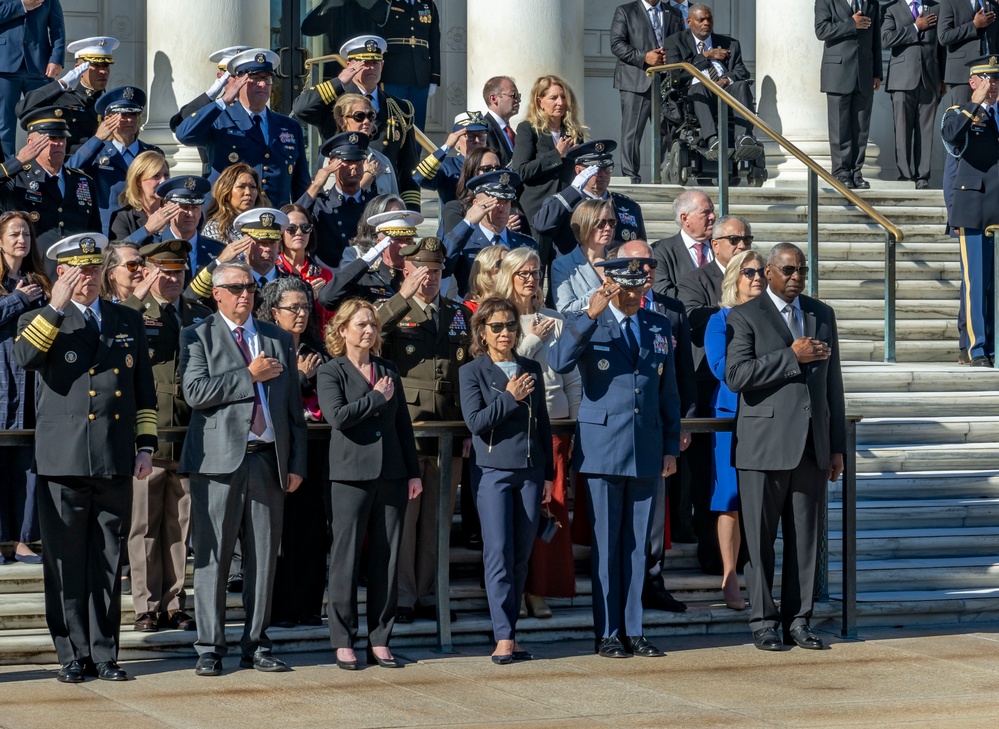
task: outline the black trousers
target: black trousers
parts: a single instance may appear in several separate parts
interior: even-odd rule
[[[41,535],[45,548],[43,566],[46,620],[60,663],[91,660],[96,663],[117,660],[121,614],[121,559],[126,547],[131,517],[132,479],[130,475],[110,478],[39,476],[36,487]]]
[[[862,86],[848,94],[827,93],[827,111],[831,159],[831,171],[834,176],[852,177],[861,172],[865,160],[873,102],[873,86]]]
[[[705,89],[703,84],[697,83],[689,87],[688,95],[691,100],[700,129],[700,137],[707,142],[718,134],[717,127],[717,97]],[[725,89],[750,110],[755,111],[753,94],[750,82],[746,81],[731,82]],[[751,135],[752,125],[744,118],[730,111],[730,129],[739,131],[739,135]],[[731,148],[732,141],[730,136],[729,143]]]
[[[621,153],[622,171],[625,177],[640,178],[641,164],[641,144],[644,133],[651,117],[651,89],[643,93],[637,93],[624,90],[620,90],[622,123],[621,134]]]

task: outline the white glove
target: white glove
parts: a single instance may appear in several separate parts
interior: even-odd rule
[[[391,236],[387,236],[379,242],[361,257],[369,266],[388,248],[392,241]]]
[[[591,165],[575,176],[574,179],[570,185],[581,192],[590,179],[594,177],[599,172],[600,167],[596,165]]]
[[[438,88],[437,84],[431,83],[428,89],[428,99],[434,96]]]
[[[61,78],[59,79],[59,83],[67,90],[74,87],[79,79],[90,67],[90,62],[85,62],[74,67]]]
[[[229,72],[225,71],[213,84],[206,92],[206,94],[209,98],[214,100],[224,88],[228,80],[231,76]]]

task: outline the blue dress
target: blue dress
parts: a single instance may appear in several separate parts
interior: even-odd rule
[[[735,417],[738,403],[738,395],[729,389],[725,383],[726,353],[726,330],[729,308],[723,308],[709,318],[704,337],[705,356],[713,375],[720,381],[712,398],[713,417],[720,418]],[[713,434],[713,480],[710,510],[720,512],[740,510],[736,470],[732,464],[732,432],[718,432]]]

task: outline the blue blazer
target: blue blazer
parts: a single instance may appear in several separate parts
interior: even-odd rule
[[[582,382],[583,395],[577,418],[574,466],[578,472],[587,474],[657,479],[661,474],[664,455],[678,455],[681,423],[680,400],[677,389],[670,319],[647,309],[640,309],[637,314],[641,335],[638,358],[634,359],[613,313],[607,309],[594,321],[584,311],[569,314],[562,334],[549,350],[548,361],[553,370],[563,374],[578,366]]]
[[[459,294],[463,296],[467,293],[472,262],[481,249],[493,245],[478,225],[472,227],[464,220],[445,236],[444,241],[447,259],[445,276],[454,275],[458,285]],[[526,246],[538,251],[537,242],[529,236],[506,229],[505,234],[510,249]]]
[[[588,308],[590,297],[594,291],[601,287],[602,281],[594,268],[590,265],[581,248],[577,246],[568,254],[557,258],[552,262],[551,287],[554,292],[554,300],[557,310],[562,313],[580,311]]]
[[[101,218],[103,231],[107,234],[112,212],[119,207],[117,197],[123,188],[128,170],[128,164],[111,141],[104,142],[94,135],[80,147],[67,162],[68,166],[81,170],[92,178],[96,187],[97,200]],[[138,139],[139,153],[152,150],[164,154],[160,148]]]
[[[554,480],[552,441],[541,366],[533,360],[515,356],[519,371],[528,372],[535,376],[537,385],[529,397],[519,402],[505,389],[509,380],[501,368],[493,363],[488,354],[483,354],[458,370],[463,418],[471,431],[476,465],[506,470],[529,468],[543,468],[546,480]]]
[[[21,0],[0,0],[0,73],[19,73],[23,63],[28,76],[43,77],[49,63],[64,65],[66,35],[62,8],[59,0],[47,0],[39,7],[26,13]]]
[[[237,162],[244,162],[257,170],[272,207],[277,208],[296,200],[307,190],[311,181],[305,151],[303,132],[299,122],[272,110],[267,110],[268,139],[264,140],[255,129],[251,117],[237,100],[223,110],[213,101],[182,121],[176,131],[177,139],[184,145],[203,147],[207,153],[211,170],[208,179],[214,183],[223,170]]]
[[[712,406],[717,417],[724,417],[736,414],[738,403],[738,394],[733,392],[725,383],[726,357],[726,335],[727,319],[731,308],[724,308],[710,316],[706,325],[704,340],[705,359],[714,377],[718,379],[719,383],[712,398]]]

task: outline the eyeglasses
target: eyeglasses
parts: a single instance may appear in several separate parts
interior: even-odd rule
[[[599,230],[606,228],[614,229],[617,225],[618,220],[614,219],[601,219],[596,222],[595,227]]]
[[[361,123],[365,121],[374,121],[377,119],[377,115],[373,111],[365,112],[357,111],[346,116],[358,123]]]
[[[139,270],[143,265],[142,259],[138,259],[120,263],[119,266],[125,267],[128,271],[133,273]]]
[[[290,224],[284,229],[288,234],[292,236],[296,235],[300,230],[304,236],[311,233],[314,228],[313,224],[307,223],[300,225]]]
[[[511,320],[506,322],[492,322],[485,324],[493,333],[498,334],[502,332],[505,329],[510,332],[516,332],[519,328],[519,322],[515,320]]]
[[[538,270],[523,270],[515,273],[516,276],[521,280],[525,282],[532,279],[536,280],[540,280],[541,276],[541,272]]]
[[[731,245],[735,246],[744,241],[747,245],[752,245],[755,236],[749,235],[744,236],[730,235],[728,236],[719,236],[714,239],[717,240],[725,240],[729,241]]]
[[[765,270],[764,268],[742,268],[741,273],[748,279],[752,280],[758,276],[762,278],[764,276]]]
[[[216,287],[227,290],[231,294],[235,296],[239,296],[246,292],[252,295],[256,293],[259,287],[257,283],[232,283],[228,284],[220,284]]]
[[[522,98],[522,94],[518,92],[519,93],[499,93],[495,95],[502,97],[506,96],[516,101],[520,101]]]
[[[809,266],[806,265],[802,266],[782,266],[777,269],[786,277],[790,277],[796,273],[798,273],[801,277],[805,277],[809,270]]]
[[[308,306],[304,305],[292,305],[288,306],[278,306],[272,307],[278,310],[290,312],[296,316],[303,314],[308,312]]]
[[[499,165],[482,165],[478,167],[478,173],[486,173],[502,169]]]

